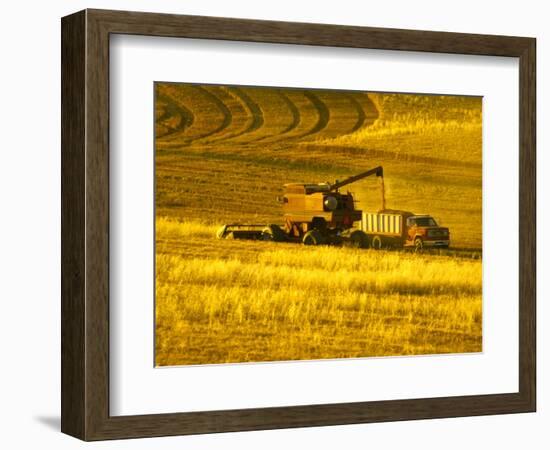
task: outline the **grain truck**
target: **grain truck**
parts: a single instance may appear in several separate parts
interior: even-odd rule
[[[450,233],[448,228],[439,226],[433,217],[429,215],[417,214],[407,211],[385,209],[375,213],[371,212],[362,212],[361,229],[367,236],[371,247],[377,249],[392,247],[413,247],[417,252],[425,248],[448,248],[450,244]]]

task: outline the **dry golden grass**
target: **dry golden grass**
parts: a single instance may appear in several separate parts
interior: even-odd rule
[[[359,146],[365,149],[387,149],[394,154],[395,159],[406,161],[438,161],[445,160],[457,163],[462,163],[462,167],[481,168],[481,136],[482,121],[481,98],[475,97],[425,96],[405,94],[386,94],[374,93],[369,96],[380,112],[380,116],[372,126],[362,128],[351,134],[341,135],[331,139],[320,141],[328,145]]]
[[[480,98],[256,88],[157,84],[156,195],[156,258],[157,262],[156,307],[156,364],[166,365],[481,351],[481,259],[415,254],[407,252],[356,251],[343,248],[308,248],[293,244],[214,239],[216,230],[223,223],[281,223],[281,209],[276,200],[284,183],[333,181],[379,165],[384,166],[387,207],[431,214],[451,229],[452,247],[480,251],[482,242],[481,102]],[[381,207],[378,180],[368,179],[350,186],[363,210],[373,211]]]
[[[367,251],[329,247],[312,248],[287,244],[238,242],[245,247],[253,244],[257,251],[234,253],[231,241],[218,241],[221,248],[228,243],[227,254],[211,257],[184,250],[178,255],[157,252],[156,361],[158,365],[196,364],[232,362],[332,358],[481,351],[481,261],[477,260],[388,252]],[[211,239],[216,227],[197,223],[181,223],[159,218],[156,229],[182,242]]]

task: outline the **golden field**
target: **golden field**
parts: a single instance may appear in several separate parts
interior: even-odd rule
[[[481,351],[482,284],[481,237],[481,100],[476,98],[304,90],[182,85],[163,83],[156,86],[156,365],[170,365],[422,354]],[[330,247],[305,247],[294,244],[215,239],[215,231],[223,223],[281,223],[280,206],[275,199],[284,183],[333,181],[378,165],[384,166],[387,207],[431,214],[451,230],[453,251],[418,255],[407,251],[377,251]],[[348,187],[359,200],[358,208],[375,212],[381,205],[378,182],[368,179]]]

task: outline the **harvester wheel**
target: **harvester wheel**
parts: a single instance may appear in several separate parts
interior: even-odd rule
[[[277,242],[281,242],[286,240],[286,236],[284,232],[278,225],[274,224],[269,224],[262,232],[262,239]]]
[[[382,238],[379,236],[374,236],[372,239],[371,245],[373,249],[378,250],[382,249],[383,245]]]
[[[322,235],[318,230],[314,229],[309,231],[304,235],[304,236],[302,241],[304,245],[320,245],[324,244],[324,239]]]
[[[351,247],[358,248],[368,248],[368,239],[367,234],[360,230],[355,230],[353,231],[352,231],[349,237],[349,242]]]
[[[423,248],[423,243],[422,238],[418,237],[414,240],[414,246],[415,252],[422,252]]]

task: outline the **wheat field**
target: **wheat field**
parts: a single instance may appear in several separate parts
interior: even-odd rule
[[[156,245],[155,362],[158,366],[423,354],[477,352],[482,351],[481,166],[481,98],[268,88],[234,87],[156,83],[156,93]],[[284,183],[332,181],[378,165],[384,166],[387,207],[431,214],[451,230],[452,245],[455,250],[438,254],[416,254],[405,251],[380,251],[330,247],[306,247],[295,244],[215,239],[215,231],[224,223],[281,223],[281,209],[276,200]],[[358,208],[375,212],[381,205],[377,180],[366,180],[349,187],[358,200]]]

